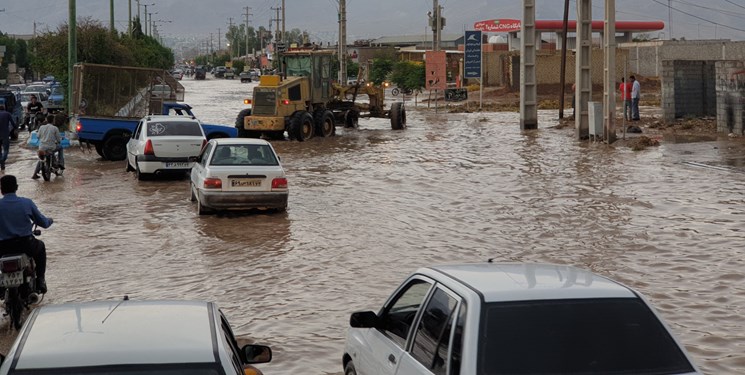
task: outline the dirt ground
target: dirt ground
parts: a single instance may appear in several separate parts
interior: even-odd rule
[[[661,107],[661,85],[659,80],[639,77],[642,90],[642,98],[640,102],[641,120],[624,123],[627,131],[624,135],[623,111],[622,102],[617,102],[617,118],[616,127],[619,138],[628,138],[620,144],[636,149],[642,149],[649,146],[655,146],[667,136],[701,136],[716,137],[716,117],[692,118],[682,118],[670,123],[663,122]],[[514,91],[504,87],[485,88],[481,111],[490,112],[519,112],[519,91]],[[557,84],[538,86],[539,109],[556,109],[558,118],[560,91],[561,86]],[[466,102],[448,103],[448,112],[453,113],[470,113],[479,111],[479,98],[478,91],[469,91],[469,98]],[[565,87],[564,116],[560,121],[558,128],[574,127],[574,118],[572,104],[571,83]],[[602,101],[603,87],[596,84],[593,88],[593,101]]]

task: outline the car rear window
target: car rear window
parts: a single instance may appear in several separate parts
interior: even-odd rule
[[[480,374],[677,374],[695,371],[674,340],[649,308],[640,299],[598,299],[535,301],[512,303],[487,303],[484,320],[480,328],[479,360]]]
[[[106,365],[91,367],[74,367],[52,368],[28,369],[16,369],[11,373],[22,375],[50,375],[54,374],[81,375],[219,375],[223,373],[217,364],[191,363],[189,364],[159,364],[137,365]]]
[[[155,121],[147,123],[147,136],[203,136],[200,124],[192,121],[170,121],[164,122]]]
[[[267,145],[258,145],[242,144],[240,145],[218,145],[210,161],[210,165],[221,166],[228,166],[232,165],[239,166],[247,166],[252,165],[257,166],[274,166],[278,165],[278,161],[271,147]]]

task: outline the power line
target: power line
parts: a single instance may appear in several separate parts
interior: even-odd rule
[[[734,2],[730,0],[723,0],[726,2],[741,8],[745,9],[745,6],[743,6]]]
[[[654,2],[663,6],[668,7],[672,10],[676,11],[701,20],[707,22],[720,26],[734,30],[738,31],[745,32],[745,29],[736,28],[728,25],[723,24],[703,18],[698,16],[681,10],[671,6],[667,4],[665,4],[658,0],[651,0]]]

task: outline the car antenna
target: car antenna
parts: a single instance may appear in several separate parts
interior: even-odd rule
[[[116,305],[102,321],[102,323],[103,325],[108,318],[118,307],[122,302],[126,301],[130,300],[129,299],[128,295],[124,295],[123,299]]]

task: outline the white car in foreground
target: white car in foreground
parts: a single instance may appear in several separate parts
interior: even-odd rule
[[[203,215],[215,210],[251,209],[256,208],[282,211],[286,209],[289,193],[286,176],[275,151],[269,142],[260,139],[244,138],[218,138],[209,141],[199,157],[193,158],[195,163],[191,171],[191,202],[196,201],[198,214]]]
[[[370,311],[352,313],[342,364],[346,375],[518,374],[700,374],[685,350],[643,296],[626,286],[602,276],[572,266],[483,262],[479,264],[446,265],[421,268],[404,281],[377,313]]]
[[[193,163],[188,158],[198,156],[206,141],[204,132],[199,121],[193,118],[182,116],[151,115],[144,118],[139,122],[132,137],[127,144],[127,171],[134,171],[139,181],[155,174],[168,173],[185,173],[191,170]]]

